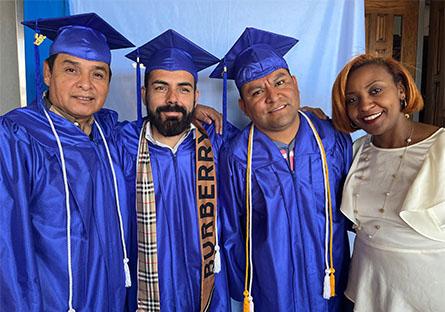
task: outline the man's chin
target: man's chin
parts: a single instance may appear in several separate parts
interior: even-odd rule
[[[182,128],[171,127],[167,128],[159,129],[158,130],[163,136],[168,137],[176,136],[181,134],[187,130],[187,128]]]
[[[164,136],[169,137],[179,135],[187,130],[190,126],[190,124],[184,124],[183,120],[173,119],[169,119],[167,120],[162,122],[162,124],[155,124],[156,127],[159,133],[160,133]]]
[[[88,109],[90,110],[76,110],[72,111],[62,110],[63,113],[67,115],[76,120],[79,120],[88,119],[92,117],[94,113],[95,113],[99,110],[94,110]],[[60,111],[60,108],[59,109]]]
[[[193,112],[185,114],[181,113],[177,116],[165,116],[164,114],[156,112],[151,115],[149,115],[149,119],[152,125],[156,127],[156,128],[160,134],[166,137],[176,136],[181,134],[185,132],[186,130],[190,128],[191,124],[191,120],[193,115]]]

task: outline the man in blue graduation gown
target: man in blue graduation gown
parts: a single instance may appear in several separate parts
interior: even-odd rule
[[[98,16],[92,13],[53,19],[43,19],[23,23],[53,40],[49,56],[44,65],[44,81],[48,88],[47,94],[28,107],[13,110],[0,118],[0,304],[2,311],[122,311],[126,309],[127,289],[131,284],[126,246],[129,238],[129,198],[125,189],[125,181],[113,131],[117,124],[117,114],[103,108],[108,91],[111,74],[110,68],[111,56],[110,49],[132,47],[131,43]]]
[[[224,257],[219,256],[216,171],[218,152],[223,142],[222,136],[217,134],[213,126],[197,129],[191,122],[199,94],[197,89],[198,71],[218,62],[217,58],[199,47],[173,30],[168,30],[126,56],[132,60],[143,63],[146,69],[142,95],[148,110],[148,118],[144,121],[141,131],[136,124],[124,124],[121,129],[123,154],[130,172],[137,172],[131,183],[136,182],[137,214],[137,231],[133,232],[138,242],[138,308],[142,311],[224,311],[231,309],[225,275]],[[236,130],[227,124],[224,130],[229,135]]]
[[[291,75],[283,56],[289,49],[297,43],[296,39],[248,27],[214,71],[210,77],[220,78],[225,66],[228,79],[234,79],[240,94],[239,106],[253,122],[223,150],[220,160],[222,202],[223,245],[227,255],[229,284],[232,296],[238,300],[244,295],[245,311],[253,308],[257,311],[342,311],[349,254],[346,222],[338,208],[343,181],[348,170],[351,158],[351,139],[335,130],[330,121],[320,120],[311,115],[299,112],[299,92],[296,77]]]

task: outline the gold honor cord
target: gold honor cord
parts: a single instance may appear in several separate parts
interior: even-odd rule
[[[246,179],[246,242],[245,247],[246,259],[245,282],[245,288],[243,293],[244,297],[243,308],[243,312],[253,312],[254,308],[253,302],[253,298],[251,295],[251,291],[253,276],[251,253],[252,253],[251,240],[250,241],[252,228],[251,223],[252,219],[251,217],[252,213],[251,182],[251,175],[253,143],[254,126],[252,122],[249,133],[248,144],[247,158]]]
[[[315,127],[312,122],[306,114],[300,111],[299,112],[303,115],[307,121],[316,139],[319,149],[322,162],[324,181],[325,194],[326,230],[326,243],[328,234],[329,232],[329,248],[325,242],[325,249],[326,267],[325,272],[323,298],[328,299],[335,296],[335,271],[333,261],[333,221],[332,204],[330,187],[329,178],[329,173],[326,154],[323,145],[322,141]],[[327,260],[328,254],[329,249],[329,261]]]
[[[329,172],[326,154],[323,145],[322,141],[315,127],[312,122],[306,114],[300,111],[302,115],[307,121],[317,142],[321,157],[324,181],[325,195],[325,217],[326,221],[325,252],[326,267],[325,272],[324,287],[323,298],[328,299],[335,296],[335,272],[333,260],[333,219],[331,193],[329,179]],[[246,179],[246,261],[245,282],[243,312],[253,312],[253,298],[251,295],[252,282],[253,280],[251,239],[252,227],[251,223],[252,219],[251,176],[252,164],[254,124],[252,124],[249,132],[247,158]],[[329,253],[329,260],[327,259]]]

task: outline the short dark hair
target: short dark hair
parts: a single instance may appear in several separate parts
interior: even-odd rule
[[[52,72],[56,58],[57,58],[58,54],[55,54],[51,55],[44,61],[47,62],[50,72]],[[109,82],[111,81],[112,73],[110,65],[108,65],[109,69]]]
[[[54,65],[54,63],[58,54],[53,54],[55,55],[50,55],[46,60],[47,63],[49,67],[50,71],[51,72],[52,72]]]

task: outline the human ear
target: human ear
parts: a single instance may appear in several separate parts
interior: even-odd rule
[[[295,85],[296,85],[296,86],[298,90],[298,82],[295,76],[295,75],[290,76],[292,77],[292,80]]]
[[[399,99],[402,100],[406,99],[406,91],[405,87],[402,82],[398,82],[397,85],[398,92],[399,96]]]
[[[238,101],[239,107],[241,110],[242,111],[248,116],[249,116],[246,109],[246,104],[245,102],[241,97]]]
[[[44,64],[43,70],[44,70],[43,74],[45,86],[49,87],[52,75],[51,68],[50,70],[49,65],[47,61],[45,61]]]
[[[196,107],[196,105],[197,105],[200,93],[199,90],[196,89],[195,92],[195,96],[194,107]]]
[[[146,89],[145,87],[141,87],[141,95],[144,105],[147,106],[148,104],[146,98]]]

